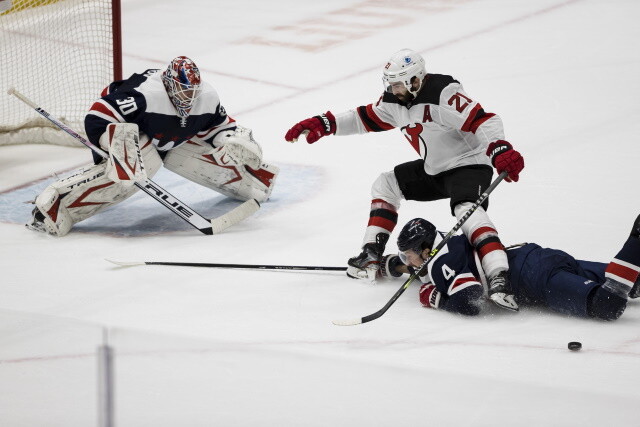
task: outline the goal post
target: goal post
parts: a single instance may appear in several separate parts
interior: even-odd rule
[[[0,0],[0,50],[3,54],[0,63],[0,145],[34,143],[44,143],[81,146],[75,140],[53,126],[31,109],[26,108],[6,93],[12,86],[31,97],[70,127],[84,131],[84,117],[95,99],[99,97],[102,90],[112,81],[122,79],[121,17],[120,0]]]

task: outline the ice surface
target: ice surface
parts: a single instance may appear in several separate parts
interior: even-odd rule
[[[75,167],[91,154],[75,148],[0,147],[0,256],[3,274],[0,284],[0,425],[86,426],[96,423],[95,350],[106,326],[116,353],[116,413],[118,426],[227,425],[355,426],[638,425],[640,400],[640,302],[631,301],[623,317],[614,324],[571,318],[530,307],[516,314],[488,307],[480,317],[469,319],[421,308],[415,286],[409,288],[382,318],[363,325],[338,328],[330,320],[363,316],[380,309],[403,282],[399,281],[365,285],[337,273],[228,270],[149,266],[121,268],[104,261],[177,261],[341,266],[358,251],[369,211],[370,185],[379,173],[416,156],[399,132],[324,139],[313,145],[285,143],[283,135],[295,121],[329,110],[338,112],[377,100],[381,92],[380,68],[394,51],[409,46],[424,54],[429,71],[454,75],[487,111],[501,114],[508,138],[527,161],[519,183],[502,183],[491,196],[490,214],[506,244],[528,241],[565,250],[580,258],[607,262],[619,249],[640,209],[638,197],[640,63],[638,14],[640,5],[633,1],[568,0],[349,1],[239,0],[233,2],[124,0],[124,74],[164,66],[174,55],[190,55],[217,89],[228,112],[240,123],[252,128],[269,161],[283,167],[272,201],[253,217],[219,235],[205,237],[141,194],[81,225],[68,236],[58,239],[27,231],[20,224],[28,219],[29,206],[20,203],[33,198],[51,174]],[[164,171],[157,181],[208,216],[231,209],[235,203]],[[424,215],[445,231],[455,225],[446,201],[425,204],[407,201],[399,211],[399,223]],[[569,340],[584,343],[580,352],[566,350]]]

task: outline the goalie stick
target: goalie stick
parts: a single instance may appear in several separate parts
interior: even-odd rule
[[[491,184],[487,189],[476,201],[455,225],[450,232],[446,234],[440,243],[436,247],[432,249],[427,258],[422,264],[403,284],[387,303],[381,309],[374,313],[357,319],[345,320],[334,320],[332,323],[339,326],[350,326],[362,324],[379,318],[391,307],[400,296],[411,284],[417,277],[423,275],[426,271],[428,265],[431,260],[447,243],[451,238],[477,209],[502,180],[508,175],[507,172],[502,172]]]
[[[253,214],[260,208],[260,204],[254,198],[246,201],[229,212],[213,219],[208,219],[202,216],[153,181],[147,178],[141,182],[134,182],[137,187],[204,234],[209,235],[216,234],[235,224],[240,222]],[[8,90],[8,94],[14,96],[29,106],[56,126],[77,140],[103,158],[108,159],[107,153],[55,118],[13,87]]]
[[[276,265],[241,264],[207,263],[181,262],[163,262],[141,261],[119,261],[108,259],[104,259],[107,261],[122,267],[128,267],[144,265],[154,265],[177,266],[195,267],[218,268],[243,269],[274,270],[292,270],[315,271],[346,271],[347,267],[308,266]]]

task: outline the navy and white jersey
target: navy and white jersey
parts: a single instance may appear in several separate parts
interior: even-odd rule
[[[384,93],[377,102],[336,115],[336,135],[346,135],[370,132],[378,132],[398,128],[423,160],[426,174],[435,175],[461,166],[476,165],[490,165],[490,160],[486,152],[489,143],[505,139],[502,122],[498,115],[485,112],[480,103],[468,96],[460,83],[451,76],[436,74],[427,74],[424,86],[412,102],[405,104],[391,93]]]
[[[540,305],[561,313],[584,317],[588,316],[588,303],[590,295],[595,288],[604,282],[607,264],[598,262],[578,260],[564,251],[548,248],[544,248],[534,243],[530,243],[514,249],[506,250],[510,269],[509,274],[513,291],[517,302],[522,305]]]
[[[159,151],[167,151],[195,137],[210,143],[217,134],[223,130],[235,127],[234,120],[227,115],[214,88],[205,82],[201,83],[201,92],[194,102],[188,117],[184,123],[170,99],[161,80],[161,70],[150,69],[141,74],[134,74],[128,79],[111,83],[103,92],[101,98],[93,104],[85,119],[85,129],[90,141],[98,147],[100,138],[109,123],[134,123],[138,125],[140,132],[146,134]]]
[[[536,244],[528,243],[507,251],[511,284],[517,302],[521,305],[540,305],[562,313],[579,316],[588,316],[588,299],[593,289],[604,282],[607,263],[577,260],[565,252],[556,249],[544,248]],[[438,304],[435,308],[465,314],[474,313],[468,307],[478,303],[481,295],[486,294],[486,278],[475,251],[464,235],[458,235],[451,238],[432,260],[428,267],[428,274],[420,279],[425,283],[432,283],[441,294]],[[441,241],[441,233],[433,245]]]
[[[432,283],[440,294],[438,304],[432,308],[467,314],[475,312],[471,306],[477,306],[479,297],[483,295],[484,291],[481,280],[484,276],[480,266],[480,262],[473,248],[464,235],[458,235],[452,237],[447,243],[432,259],[428,266],[428,274],[420,278],[423,283]],[[433,245],[438,245],[442,238],[443,234],[439,231]]]

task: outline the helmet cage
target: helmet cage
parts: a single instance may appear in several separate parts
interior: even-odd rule
[[[181,55],[172,61],[162,75],[162,80],[168,95],[181,117],[186,117],[191,109],[195,100],[200,95],[200,91],[201,80],[199,70],[195,63],[190,59]]]

